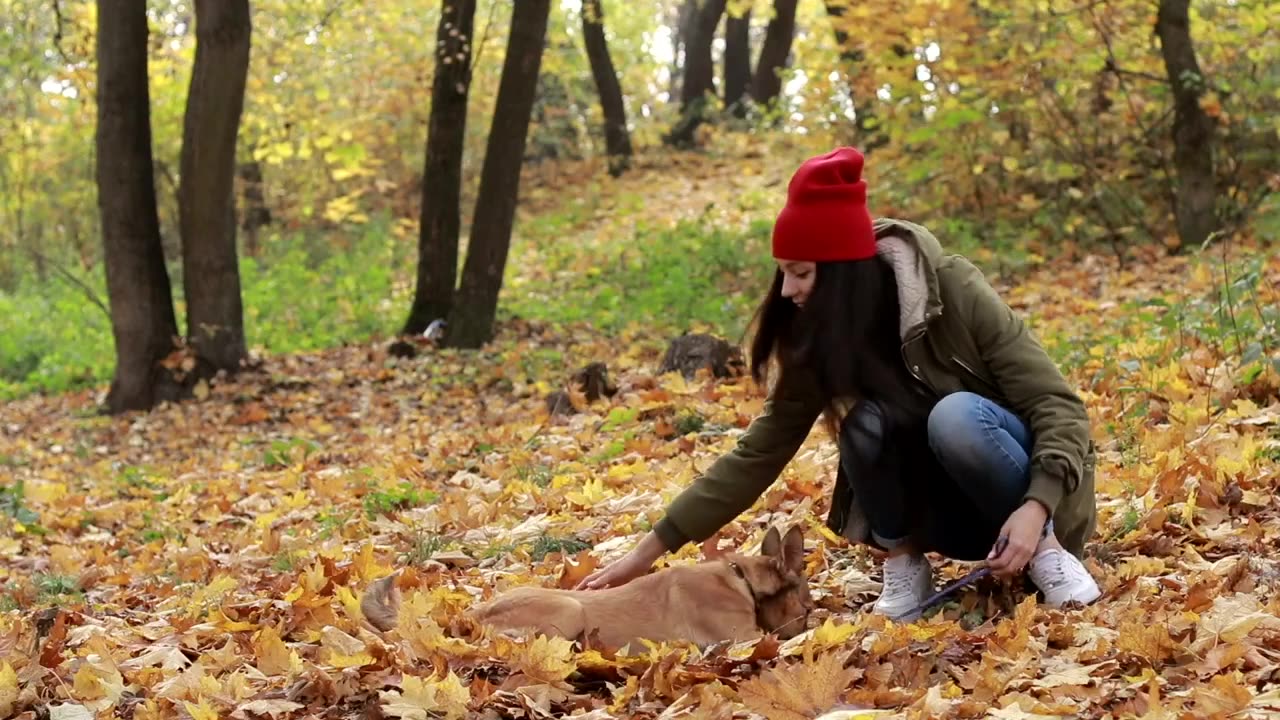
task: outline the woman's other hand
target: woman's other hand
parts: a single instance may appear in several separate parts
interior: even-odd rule
[[[621,558],[597,570],[584,578],[574,589],[579,590],[590,590],[621,586],[647,573],[659,557],[666,552],[666,548],[655,533],[649,532],[634,548]]]
[[[1000,547],[999,540],[988,556],[987,563],[997,577],[1008,578],[1020,573],[1032,558],[1042,537],[1048,514],[1044,506],[1033,500],[1029,500],[1012,513],[1001,528],[999,537],[1005,540],[1004,547]]]

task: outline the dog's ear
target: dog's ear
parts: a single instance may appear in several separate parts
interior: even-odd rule
[[[776,527],[770,527],[761,545],[761,555],[782,559],[784,551],[782,544],[782,540]]]
[[[799,525],[793,525],[788,531],[783,541],[781,556],[784,568],[788,571],[797,574],[801,573],[804,567],[804,542],[803,533]]]

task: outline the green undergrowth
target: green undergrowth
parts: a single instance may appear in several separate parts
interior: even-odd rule
[[[637,193],[611,195],[607,209],[598,195],[586,193],[549,212],[522,217],[510,253],[498,319],[517,317],[552,323],[587,323],[606,335],[640,325],[655,337],[703,330],[740,341],[773,271],[769,250],[769,196],[736,197],[732,209],[707,204],[701,212],[673,217],[651,210]],[[416,232],[394,232],[393,220],[384,216],[347,231],[302,231],[265,237],[261,257],[240,260],[246,330],[252,350],[268,354],[310,351],[391,337],[403,323],[411,297],[416,260]],[[0,294],[0,401],[35,392],[54,393],[105,384],[115,365],[109,317],[90,296],[106,303],[105,281],[99,268],[77,275],[77,284],[56,273],[40,284],[30,281],[11,294]],[[1045,338],[1056,358],[1068,368],[1086,361],[1088,350],[1100,344],[1113,347],[1138,333],[1154,342],[1183,342],[1191,336],[1241,356],[1249,373],[1276,357],[1279,311],[1258,298],[1265,282],[1265,253],[1224,265],[1213,248],[1193,253],[1192,266],[1205,262],[1216,279],[1213,290],[1195,293],[1175,283],[1166,292],[1128,303],[1122,324],[1088,327],[1089,337]],[[968,255],[985,270],[1013,282],[1044,260],[1018,244],[1016,236],[955,221],[921,220],[935,226],[947,249]],[[179,329],[185,326],[180,266],[170,265]],[[1273,227],[1274,212],[1259,214],[1257,230]]]

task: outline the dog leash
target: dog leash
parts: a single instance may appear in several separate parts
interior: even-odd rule
[[[949,584],[906,613],[907,616],[915,616],[921,613],[958,589],[974,582],[990,574],[992,569],[985,564],[983,567],[974,570],[957,580]],[[994,552],[997,557],[1002,554],[1008,542],[1007,537],[1002,536],[997,541]]]

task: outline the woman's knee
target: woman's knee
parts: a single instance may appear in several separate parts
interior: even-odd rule
[[[1029,449],[1019,438],[1026,435],[1025,429],[1016,427],[1017,437],[1009,431],[1008,424],[1017,421],[997,405],[979,395],[961,392],[944,397],[931,412],[928,423],[929,444],[936,457],[954,477],[983,483],[994,482],[1011,487],[1025,481]]]
[[[956,392],[943,397],[931,411],[927,422],[929,444],[939,458],[945,462],[971,463],[977,460],[987,444],[981,420],[983,396],[968,392]]]
[[[841,450],[853,453],[869,462],[879,455],[884,433],[884,414],[882,408],[874,401],[860,401],[849,413],[843,422],[841,429]]]
[[[978,423],[981,413],[982,396],[969,392],[962,391],[946,395],[933,407],[928,418],[928,430],[931,441],[936,438],[943,439],[971,432]]]

